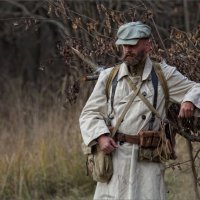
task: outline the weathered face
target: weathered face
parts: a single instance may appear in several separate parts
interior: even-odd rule
[[[129,66],[133,66],[144,60],[144,58],[146,58],[147,53],[150,51],[151,47],[151,41],[147,39],[140,39],[136,45],[123,45],[123,61],[125,61]]]

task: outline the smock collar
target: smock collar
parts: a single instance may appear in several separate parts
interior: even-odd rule
[[[144,69],[142,76],[142,81],[146,80],[149,77],[152,70],[152,62],[149,57],[150,56],[147,56],[145,64]],[[122,63],[120,66],[119,72],[118,75],[118,81],[125,76],[130,75],[128,68],[126,64],[127,63]]]

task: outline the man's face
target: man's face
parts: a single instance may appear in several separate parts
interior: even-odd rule
[[[124,62],[126,62],[128,66],[133,66],[139,63],[145,59],[147,54],[149,51],[151,47],[151,42],[147,39],[140,39],[136,45],[123,45],[123,58],[122,58]]]

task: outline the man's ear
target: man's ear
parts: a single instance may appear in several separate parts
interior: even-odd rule
[[[146,53],[150,52],[152,49],[152,43],[151,39],[148,39],[147,41],[146,39],[145,48]]]

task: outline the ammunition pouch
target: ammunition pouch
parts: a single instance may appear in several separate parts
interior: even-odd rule
[[[140,139],[140,141],[138,153],[138,161],[142,161],[161,162],[165,162],[171,159],[173,160],[176,159],[175,149],[174,151],[175,144],[171,141],[173,140],[174,142],[174,138],[170,137],[172,138],[167,137],[169,133],[168,132],[166,133],[168,130],[165,126],[161,126],[161,129],[158,131],[142,131],[139,133]]]
[[[139,137],[140,139],[139,146],[143,148],[155,148],[159,146],[161,142],[161,138],[162,139],[160,135],[160,132],[158,131],[143,131],[139,132]]]

